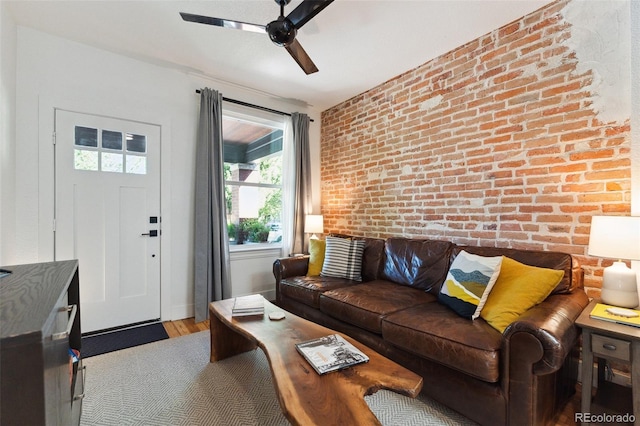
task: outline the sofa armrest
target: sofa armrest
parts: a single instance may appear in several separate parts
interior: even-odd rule
[[[276,259],[273,265],[273,272],[277,285],[281,279],[298,276],[303,276],[307,273],[309,261],[309,256],[297,256],[295,257],[289,257]]]
[[[516,356],[515,359],[527,358],[533,363],[532,368],[529,372],[538,375],[542,375],[554,372],[561,368],[566,357],[574,346],[580,332],[574,322],[589,302],[588,298],[583,289],[578,288],[569,294],[558,294],[549,296],[546,300],[524,313],[519,319],[507,327],[504,333],[504,341],[510,361],[517,353],[526,357]],[[525,333],[533,339],[523,339],[521,333]]]
[[[297,256],[293,257],[279,258],[274,261],[273,268],[273,272],[276,282],[276,302],[281,303],[280,284],[281,280],[286,278],[306,275],[308,268],[309,260],[309,256]]]
[[[570,355],[578,340],[579,330],[574,322],[588,303],[588,298],[582,288],[575,288],[572,293],[551,295],[543,302],[526,312],[516,321],[507,327],[503,335],[503,355],[505,353],[503,389],[508,396],[507,418],[509,424],[522,424],[533,425],[550,423],[550,408],[575,390],[575,376],[577,372],[577,363],[574,372],[565,370],[572,370]],[[563,378],[566,374],[568,381]],[[556,377],[555,372],[561,375]]]

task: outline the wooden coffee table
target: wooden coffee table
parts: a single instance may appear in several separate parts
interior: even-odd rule
[[[334,424],[362,424],[379,425],[380,423],[364,400],[364,396],[372,394],[381,389],[388,389],[410,397],[416,397],[422,388],[422,377],[379,354],[348,336],[306,320],[286,311],[284,320],[269,320],[269,313],[283,310],[265,300],[265,317],[235,317],[231,315],[234,298],[210,303],[211,363],[219,360],[260,347],[268,359],[276,392],[283,413],[293,425]],[[340,334],[370,357],[369,362],[319,376],[295,348],[295,343],[331,334]]]

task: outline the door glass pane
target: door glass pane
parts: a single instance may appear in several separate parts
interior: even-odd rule
[[[75,126],[75,146],[98,147],[98,137],[97,129],[78,126]]]
[[[102,152],[101,155],[102,167],[102,171],[111,172],[123,172],[123,155],[119,153],[114,153]]]
[[[127,144],[127,151],[131,152],[144,153],[146,152],[146,135],[139,135],[128,133],[126,134]]]
[[[89,150],[75,149],[74,152],[74,168],[77,170],[81,170],[98,171],[98,152]]]
[[[102,130],[102,147],[106,149],[122,150],[123,145],[122,138],[122,133],[113,131],[106,130]]]
[[[146,157],[142,156],[128,155],[126,157],[126,173],[137,174],[146,174]]]

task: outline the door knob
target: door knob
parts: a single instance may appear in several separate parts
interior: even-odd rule
[[[158,235],[158,231],[156,230],[151,230],[147,233],[142,233],[141,236],[157,237]]]

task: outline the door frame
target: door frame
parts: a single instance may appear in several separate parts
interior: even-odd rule
[[[170,187],[171,155],[167,155],[170,151],[171,119],[166,112],[160,111],[156,104],[149,102],[145,105],[134,107],[123,105],[119,102],[89,97],[82,99],[55,99],[41,95],[38,102],[39,109],[38,128],[38,182],[39,186],[38,197],[38,232],[39,236],[38,251],[39,261],[53,261],[55,251],[54,230],[55,201],[55,153],[54,149],[55,109],[64,110],[156,125],[160,127],[160,215],[162,223],[162,243],[160,247],[160,320],[165,321],[172,319],[171,287],[171,226],[170,203],[171,198]],[[79,265],[79,273],[82,280],[82,265]]]

